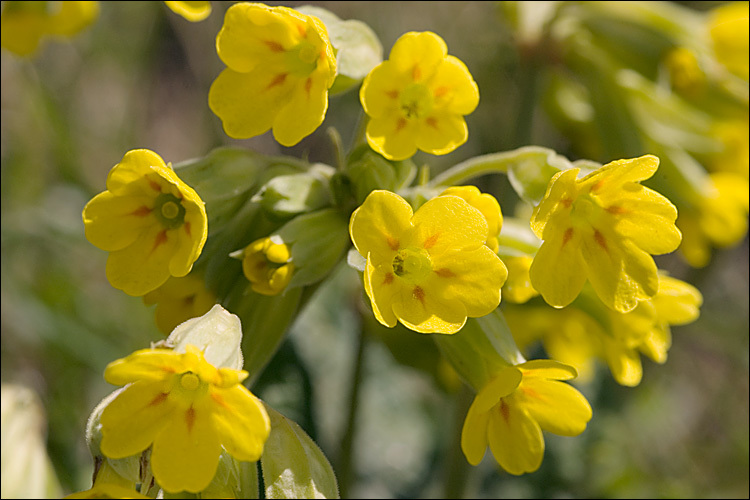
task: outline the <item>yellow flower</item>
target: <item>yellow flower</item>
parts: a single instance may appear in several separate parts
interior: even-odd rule
[[[106,269],[107,277],[112,286],[134,296],[141,296],[163,285],[170,276],[182,277],[189,273],[193,264],[200,254],[207,237],[207,220],[204,204],[195,191],[178,178],[172,169],[155,153],[149,150],[141,149],[127,152],[121,162],[113,167],[107,178],[107,190],[94,197],[83,210],[83,219],[87,239],[98,248],[110,252]]]
[[[156,304],[155,317],[156,325],[163,334],[170,334],[174,328],[188,319],[201,316],[210,310],[216,302],[215,295],[206,289],[204,279],[194,274],[189,274],[183,277],[171,277],[161,286],[143,296],[143,300],[146,305]]]
[[[151,446],[150,464],[155,479],[165,491],[173,493],[185,490],[194,493],[207,488],[216,472],[222,447],[238,461],[258,461],[270,431],[270,420],[262,403],[240,383],[249,375],[245,371],[215,367],[207,362],[198,348],[188,344],[185,354],[163,349],[144,349],[109,364],[105,371],[105,379],[112,384],[126,386],[101,414],[102,433],[101,452],[110,459],[125,458],[142,452]]]
[[[398,39],[392,48],[389,59],[376,66],[366,77],[360,90],[360,101],[370,120],[365,131],[370,147],[390,160],[403,160],[413,155],[417,149],[437,155],[447,154],[467,141],[468,130],[463,116],[473,112],[479,101],[478,88],[466,66],[456,57],[447,55],[447,47],[442,38],[431,32],[408,32]]]
[[[455,333],[463,327],[468,317],[481,317],[495,309],[500,301],[500,289],[507,276],[507,270],[499,257],[486,246],[488,227],[485,218],[479,211],[457,196],[439,196],[427,202],[414,213],[407,201],[392,192],[377,190],[371,193],[364,202],[352,215],[349,228],[351,238],[358,252],[366,258],[364,285],[378,322],[391,328],[399,321],[407,327],[421,333]]]
[[[712,155],[708,158],[707,167],[714,172],[730,172],[740,176],[747,182],[750,172],[750,124],[746,115],[743,119],[739,119],[720,121],[713,127],[712,134],[721,145],[722,149],[718,154]]]
[[[523,303],[540,294],[532,287],[529,275],[529,270],[533,261],[532,257],[525,255],[512,256],[503,257],[508,270],[508,278],[503,288],[503,293],[506,300],[513,303]]]
[[[747,81],[749,76],[749,13],[748,2],[732,2],[711,10],[709,17],[709,31],[714,47],[714,51],[718,60],[732,72]]]
[[[99,11],[99,2],[93,1],[68,1],[56,2],[38,1],[30,2],[11,1],[3,2],[0,20],[0,46],[20,56],[30,56],[37,50],[43,38],[47,36],[72,37],[91,24],[97,18]]]
[[[265,295],[276,295],[282,292],[290,282],[294,271],[294,265],[291,261],[291,250],[287,244],[274,242],[271,238],[267,237],[256,240],[245,248],[242,254],[242,261],[243,272],[252,285],[252,289],[256,292]]]
[[[606,305],[621,312],[627,312],[635,308],[638,300],[647,299],[656,294],[658,287],[657,268],[650,254],[661,254],[671,252],[679,246],[681,235],[675,224],[677,209],[664,196],[637,183],[654,175],[658,165],[658,157],[647,155],[639,158],[613,161],[581,179],[577,179],[579,168],[560,171],[551,179],[545,197],[535,209],[531,221],[531,228],[543,242],[536,255],[530,269],[531,282],[549,304],[555,307],[564,307],[573,301],[588,279],[599,297]]]
[[[501,230],[503,220],[500,205],[495,197],[486,193],[481,193],[477,186],[452,186],[443,191],[440,195],[452,195],[457,196],[465,200],[472,206],[480,211],[485,218],[488,224],[488,237],[486,244],[492,251],[496,253],[499,247],[498,236]]]
[[[707,83],[707,78],[694,52],[686,47],[675,47],[666,54],[664,63],[669,73],[672,85],[677,91],[690,95],[695,95],[705,90]]]
[[[730,247],[740,242],[747,232],[748,222],[748,182],[746,178],[727,172],[710,174],[706,189],[696,205],[683,210],[677,223],[683,234],[683,241],[679,251],[690,265],[697,268],[706,266],[710,260],[712,246],[720,248]]]
[[[481,462],[488,444],[497,463],[510,474],[519,475],[537,470],[541,463],[545,447],[542,430],[565,436],[574,436],[583,432],[592,416],[592,409],[584,396],[571,386],[562,382],[577,377],[574,368],[552,360],[534,360],[518,365],[504,368],[478,393],[469,409],[462,431],[461,442],[462,449],[469,463],[476,466]]]
[[[166,6],[171,10],[191,22],[198,22],[207,18],[211,13],[212,9],[210,1],[165,1]]]
[[[272,128],[275,139],[284,146],[292,146],[314,131],[323,122],[328,104],[328,91],[336,77],[336,58],[325,27],[317,17],[304,15],[287,7],[271,7],[261,4],[242,2],[233,5],[227,10],[223,26],[217,37],[216,43],[218,55],[227,66],[212,84],[209,93],[209,107],[221,119],[226,133],[233,138],[249,138],[262,134]]]

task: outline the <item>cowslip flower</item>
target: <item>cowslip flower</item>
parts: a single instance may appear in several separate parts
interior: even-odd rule
[[[749,56],[749,11],[748,2],[737,1],[722,5],[710,11],[708,21],[708,28],[716,57],[728,70],[747,81],[750,74]]]
[[[211,13],[212,9],[210,1],[165,1],[166,6],[175,13],[192,22],[198,22],[207,18]]]
[[[540,294],[532,287],[529,275],[529,270],[534,258],[527,255],[516,255],[503,258],[508,270],[508,278],[503,287],[503,293],[506,300],[513,303],[523,303]]]
[[[99,13],[99,3],[95,1],[30,2],[9,1],[2,4],[2,13],[0,17],[0,46],[20,56],[30,56],[34,54],[44,38],[50,36],[65,37],[69,38],[74,36],[94,22]]]
[[[481,461],[488,445],[497,463],[510,474],[519,475],[537,470],[541,464],[545,447],[542,430],[565,436],[575,436],[583,432],[592,416],[592,409],[585,397],[573,387],[560,381],[576,378],[575,368],[552,360],[534,360],[503,369],[479,391],[468,411],[461,434],[461,447],[469,463],[477,466]]]
[[[466,142],[469,133],[463,116],[473,112],[479,101],[478,87],[463,62],[447,53],[447,46],[442,38],[431,32],[409,32],[400,37],[393,46],[388,60],[375,67],[366,77],[360,90],[360,101],[370,119],[366,131],[366,137],[371,148],[390,160],[402,160],[412,156],[418,149],[436,155],[447,154]]]
[[[507,276],[507,270],[499,257],[486,246],[488,227],[485,218],[479,211],[457,196],[439,196],[428,201],[414,213],[407,201],[393,192],[377,190],[371,193],[350,218],[349,232],[355,247],[366,260],[364,275],[364,286],[378,321],[389,327],[395,326],[398,321],[407,327],[421,333],[455,333],[462,328],[468,317],[484,316],[496,308],[500,301],[500,289]]]
[[[637,158],[614,161],[577,180],[578,168],[561,171],[552,177],[544,198],[534,210],[530,223],[533,231],[543,242],[536,255],[530,269],[531,283],[549,304],[555,307],[565,307],[574,300],[588,280],[602,301],[609,307],[621,312],[627,312],[635,308],[637,301],[653,297],[658,289],[657,268],[651,255],[671,252],[679,246],[682,236],[675,224],[677,209],[666,197],[638,183],[653,176],[658,167],[659,159],[651,154]]]
[[[133,296],[141,296],[163,285],[170,276],[182,277],[188,274],[199,255],[207,238],[207,218],[204,204],[196,192],[177,177],[173,170],[153,151],[141,149],[129,151],[110,171],[107,180],[107,190],[94,197],[85,207],[82,214],[87,239],[98,248],[110,252],[106,267],[106,275],[111,285]]]
[[[192,273],[182,277],[171,277],[161,286],[143,296],[143,300],[146,305],[156,304],[155,315],[155,322],[160,331],[165,334],[171,333],[175,327],[189,319],[201,316],[210,310],[216,302],[216,296],[206,289],[205,281],[199,276]]]
[[[248,245],[241,253],[243,273],[250,282],[253,290],[258,293],[265,295],[276,295],[282,292],[290,282],[295,268],[291,258],[291,250],[289,246],[283,243],[274,242],[269,236],[257,240]]]
[[[115,459],[136,455],[151,447],[150,462],[154,478],[165,491],[173,493],[185,490],[194,493],[204,490],[211,482],[217,469],[222,448],[236,459],[242,461],[258,461],[270,431],[270,420],[262,403],[240,383],[249,375],[245,371],[222,367],[218,369],[206,361],[202,352],[193,345],[186,345],[184,354],[164,349],[142,349],[109,364],[105,370],[105,379],[112,384],[126,386],[103,410],[100,421],[102,428],[101,452],[108,458]]]
[[[208,98],[210,108],[222,121],[225,132],[231,137],[241,139],[254,137],[272,129],[274,137],[283,146],[292,146],[313,132],[323,121],[328,107],[328,91],[336,76],[336,58],[325,27],[318,18],[302,14],[288,7],[269,7],[262,4],[242,2],[232,5],[226,12],[224,23],[216,42],[218,55],[227,66],[211,85]]]
[[[480,211],[487,221],[488,227],[488,236],[486,244],[493,252],[497,252],[499,248],[498,237],[502,227],[503,219],[500,205],[495,197],[487,193],[481,193],[476,186],[469,185],[467,186],[453,186],[444,190],[440,195],[450,195],[457,196],[465,200],[472,206]]]

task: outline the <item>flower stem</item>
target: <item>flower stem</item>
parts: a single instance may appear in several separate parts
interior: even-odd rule
[[[464,419],[472,402],[472,392],[467,384],[462,384],[456,397],[453,420],[453,429],[451,433],[452,437],[445,464],[445,481],[443,487],[443,498],[463,498],[465,493],[465,489],[468,482],[468,478],[472,471],[461,449],[461,437]]]

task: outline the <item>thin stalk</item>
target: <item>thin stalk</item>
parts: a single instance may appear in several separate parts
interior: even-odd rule
[[[464,420],[473,399],[471,390],[468,385],[462,384],[455,401],[452,437],[445,464],[445,481],[443,487],[443,498],[464,498],[466,487],[471,470],[461,448],[461,436]]]

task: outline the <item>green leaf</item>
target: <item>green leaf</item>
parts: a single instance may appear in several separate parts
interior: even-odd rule
[[[265,444],[261,462],[266,498],[271,499],[312,498],[339,498],[338,486],[332,467],[318,446],[298,425],[266,405],[271,422],[271,432]]]
[[[329,11],[320,7],[307,5],[296,8],[299,12],[319,18],[327,28],[331,43],[336,50],[337,58],[337,77],[330,91],[332,95],[348,90],[357,84],[377,65],[382,62],[383,48],[376,34],[368,25],[358,20],[342,20]]]
[[[331,194],[328,184],[328,180],[333,173],[332,167],[321,164],[315,164],[308,172],[288,175],[280,175],[269,180],[252,198],[252,202],[258,202],[271,217],[282,219],[289,218],[299,214],[315,210],[331,203]]]

